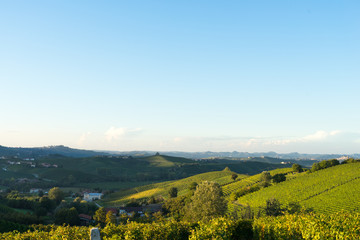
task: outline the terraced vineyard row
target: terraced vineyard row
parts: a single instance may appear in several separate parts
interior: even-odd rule
[[[360,212],[360,188],[359,190],[360,182],[360,177],[339,186],[333,188],[329,190],[300,203],[307,207],[317,206],[317,211],[319,212],[328,214],[333,213],[340,211],[355,212]]]
[[[243,178],[239,181],[234,182],[229,184],[222,187],[224,195],[228,197],[231,193],[241,189],[245,187],[248,187],[253,185],[259,182],[260,180],[261,174],[257,174],[257,175],[250,176],[245,178]],[[292,169],[290,168],[283,168],[281,169],[277,169],[270,171],[269,171],[271,175],[273,175],[281,173],[288,173],[292,171]]]
[[[353,199],[359,199],[360,193],[356,184],[360,183],[358,178],[360,175],[360,164],[356,163],[351,164],[346,164],[322,170],[309,174],[302,175],[296,178],[292,179],[244,196],[238,199],[238,203],[246,205],[247,203],[254,208],[264,206],[267,199],[274,198],[278,199],[283,204],[287,204],[291,202],[298,202],[307,207],[312,208],[317,212],[323,213],[334,212],[331,207],[333,206],[336,211],[339,209],[350,210],[353,208],[357,209],[360,207],[360,203]]]

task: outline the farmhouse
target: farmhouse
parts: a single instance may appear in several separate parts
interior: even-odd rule
[[[156,212],[161,212],[162,210],[162,205],[160,204],[150,204],[150,205],[138,207],[120,207],[119,210],[119,214],[126,214],[131,217],[132,213],[139,214],[140,216],[144,216],[146,212],[152,214]]]
[[[79,214],[80,224],[82,226],[89,226],[93,221],[92,222],[92,217],[88,215],[84,214]]]
[[[101,193],[84,193],[84,198],[82,198],[86,201],[92,201],[96,200],[101,199],[101,197],[104,195]]]
[[[30,194],[37,194],[41,191],[44,191],[41,189],[35,188],[31,188],[30,190]]]

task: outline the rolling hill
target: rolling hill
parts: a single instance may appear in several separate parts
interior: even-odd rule
[[[194,182],[199,183],[203,181],[213,181],[218,183],[221,185],[225,185],[229,183],[234,181],[231,177],[234,172],[226,169],[222,171],[216,171],[199,174],[186,178],[178,180],[162,182],[139,187],[132,188],[124,191],[120,191],[112,194],[102,200],[102,204],[110,206],[114,206],[123,204],[130,201],[132,199],[147,199],[153,196],[161,196],[166,199],[168,198],[168,192],[170,188],[175,187],[178,189],[178,195],[184,195],[190,192],[189,188],[190,184]],[[248,177],[247,175],[238,175],[238,180]]]
[[[149,156],[145,157],[117,156],[99,156],[76,158],[68,157],[60,155],[52,155],[37,159],[33,161],[26,161],[19,158],[13,159],[0,159],[0,169],[3,173],[0,177],[0,179],[21,178],[36,179],[40,181],[46,181],[48,185],[65,186],[81,187],[85,186],[92,189],[92,183],[98,188],[115,190],[129,188],[137,184],[132,183],[147,184],[155,182],[180,179],[203,173],[214,171],[221,171],[227,166],[233,171],[242,174],[255,174],[263,171],[289,166],[282,164],[274,164],[261,162],[220,160],[215,160],[197,161],[185,158],[160,155]],[[129,186],[125,183],[131,183]]]

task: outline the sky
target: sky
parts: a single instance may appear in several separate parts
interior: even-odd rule
[[[171,151],[218,151],[328,153],[352,154],[360,152],[360,67],[360,1],[340,1],[327,0],[311,1],[269,1],[265,0],[223,1],[204,0],[192,1],[129,1],[37,1],[2,0],[0,7],[0,145],[14,147],[32,147],[60,145],[84,149],[125,151],[136,150]]]

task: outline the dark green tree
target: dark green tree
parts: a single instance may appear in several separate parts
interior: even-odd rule
[[[311,172],[313,172],[317,171],[321,169],[319,163],[315,163],[312,165]]]
[[[197,189],[195,188],[199,185],[195,182],[192,182],[189,186],[189,190],[194,191]]]
[[[299,173],[303,171],[302,167],[301,166],[301,165],[295,163],[295,164],[292,165],[292,168],[293,172],[298,172]]]
[[[264,187],[267,187],[271,185],[270,182],[272,178],[270,173],[268,171],[264,171],[264,173],[263,171],[260,177],[260,181],[263,182],[260,184]]]
[[[299,203],[295,202],[290,202],[287,207],[287,212],[291,214],[298,213],[301,211],[301,205]]]
[[[274,174],[276,175],[272,176],[272,179],[274,183],[279,183],[285,181],[286,181],[286,174],[282,173],[278,173],[280,174]]]
[[[61,225],[64,224],[68,224],[72,226],[81,224],[80,223],[80,220],[76,208],[72,207],[73,208],[62,208],[55,212],[55,224]]]
[[[233,181],[234,179],[234,182],[237,178],[239,176],[235,173],[233,173],[231,177]]]
[[[55,206],[55,200],[52,200],[45,196],[44,196],[40,198],[39,201],[41,207],[46,209],[48,211],[52,210]]]
[[[169,193],[170,198],[176,198],[178,193],[178,189],[175,187],[171,187],[173,188],[170,188],[168,193]]]
[[[272,199],[268,199],[266,202],[265,213],[267,216],[276,216],[283,215],[283,214],[280,202],[277,199],[273,198]]]

